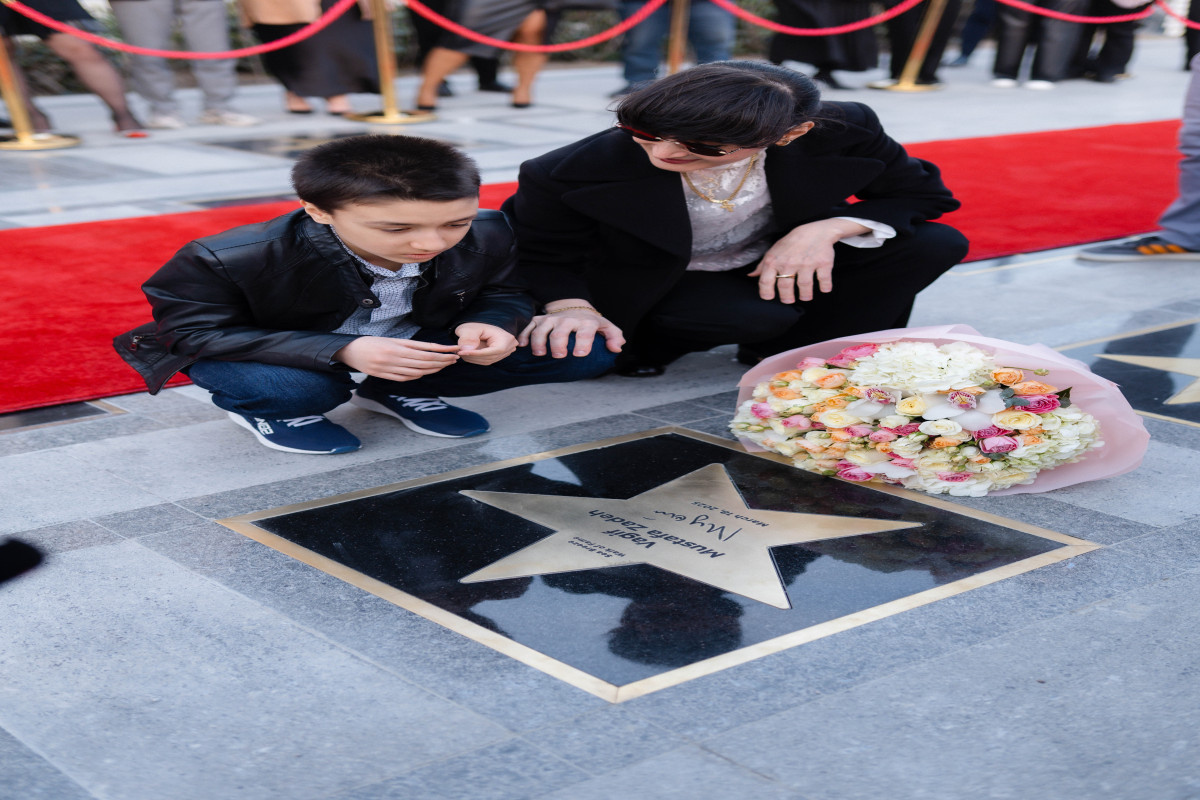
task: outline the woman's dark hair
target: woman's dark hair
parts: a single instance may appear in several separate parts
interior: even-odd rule
[[[811,79],[796,71],[766,63],[746,61],[724,61],[703,64],[659,80],[622,98],[615,107],[618,122],[665,138],[737,145],[743,147],[762,147],[774,143],[789,130],[803,123],[813,121],[820,105],[820,93]]]
[[[341,138],[318,146],[302,153],[292,170],[293,187],[299,197],[325,211],[333,211],[351,203],[368,203],[391,200],[450,201],[479,195],[480,174],[474,161],[450,145],[427,138],[378,134]]]

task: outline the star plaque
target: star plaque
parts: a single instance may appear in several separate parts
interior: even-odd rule
[[[644,432],[249,514],[221,522],[240,533],[473,640],[611,702],[627,700],[1086,552],[1092,544],[913,493],[874,489],[803,472],[772,458],[749,454],[733,443],[676,427]],[[481,662],[445,670],[441,690],[453,698],[511,689],[473,648],[454,648],[455,657]],[[365,620],[347,606],[345,625],[370,639],[378,626],[387,626],[386,636],[406,636],[412,621],[375,611]],[[430,648],[440,662],[439,644],[417,638],[414,649]]]
[[[601,498],[575,498],[552,495],[462,491],[467,496],[557,531],[552,535],[461,579],[465,583],[637,564],[648,564],[782,609],[792,607],[768,548],[915,527],[920,523],[750,509],[720,464],[712,464],[626,500]]]

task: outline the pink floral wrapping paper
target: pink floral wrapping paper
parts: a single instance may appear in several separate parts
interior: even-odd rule
[[[1050,372],[1039,379],[1062,388],[1071,387],[1071,403],[1099,420],[1104,445],[1085,454],[1079,462],[1066,464],[1039,473],[1032,483],[991,492],[991,496],[1048,491],[1083,482],[1114,477],[1135,470],[1141,463],[1148,445],[1149,433],[1116,384],[1091,372],[1087,365],[1040,344],[1025,345],[983,336],[970,326],[957,324],[884,330],[829,340],[769,357],[745,373],[739,382],[738,406],[750,397],[756,385],[777,373],[792,369],[806,356],[832,357],[844,348],[858,344],[878,344],[900,341],[924,341],[940,345],[958,341],[992,352],[997,365],[1027,370],[1046,369]],[[763,451],[760,447],[739,436],[742,445],[749,451]]]

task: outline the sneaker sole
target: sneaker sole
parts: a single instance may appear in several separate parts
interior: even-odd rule
[[[1185,261],[1200,262],[1200,253],[1179,253],[1145,254],[1136,253],[1132,254],[1094,254],[1081,252],[1076,254],[1077,259],[1102,262],[1124,262]]]
[[[360,396],[356,393],[352,397],[350,401],[351,404],[369,411],[386,415],[398,420],[408,428],[414,432],[425,435],[443,438],[466,438],[488,432],[491,426],[486,427],[481,430],[460,434],[449,434],[432,431],[424,428],[401,416],[385,405],[376,401]]]
[[[286,447],[270,441],[261,435],[259,431],[240,415],[233,412],[226,412],[230,419],[236,424],[250,431],[261,444],[268,448],[289,453],[322,455],[327,454],[339,454],[353,452],[361,449],[361,445],[336,448],[332,450],[306,450]]]

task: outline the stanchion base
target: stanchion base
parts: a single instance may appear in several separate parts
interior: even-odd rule
[[[380,124],[408,124],[434,121],[437,117],[434,113],[419,111],[400,111],[390,112],[385,110],[366,114],[346,114],[343,118],[352,120]]]
[[[27,151],[57,149],[72,147],[79,145],[81,141],[80,137],[47,133],[39,133],[24,137],[11,135],[0,136],[0,150],[23,150]]]

